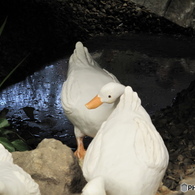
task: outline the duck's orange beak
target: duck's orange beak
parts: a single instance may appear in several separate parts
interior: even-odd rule
[[[103,103],[100,98],[100,97],[97,96],[99,95],[96,96],[90,101],[86,104],[84,105],[89,109],[94,109],[98,107]]]

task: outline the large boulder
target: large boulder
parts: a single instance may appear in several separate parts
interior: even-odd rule
[[[195,28],[194,17],[195,19],[195,4],[194,0],[186,0],[184,1],[178,0],[137,0],[132,0],[132,2],[136,3],[145,7],[152,11],[154,13],[160,16],[162,16],[179,25],[186,28],[186,27],[190,27]]]
[[[44,139],[38,146],[35,150],[22,152],[13,152],[14,163],[15,163],[24,169],[28,173],[29,173],[34,180],[39,184],[40,190],[42,195],[69,195],[73,193],[80,193],[86,182],[82,174],[82,172],[78,162],[70,148],[58,141],[54,139]]]

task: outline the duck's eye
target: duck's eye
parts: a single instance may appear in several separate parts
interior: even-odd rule
[[[108,98],[111,98],[111,95],[108,95]]]

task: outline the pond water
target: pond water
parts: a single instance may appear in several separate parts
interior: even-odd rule
[[[149,35],[131,35],[121,38],[110,38],[106,37],[89,41],[85,43],[92,55],[102,67],[113,73],[123,85],[130,85],[138,94],[142,100],[142,104],[151,115],[162,108],[171,105],[177,93],[183,89],[187,88],[191,81],[195,79],[195,64],[194,45],[191,41],[178,39],[171,37],[156,37]],[[4,108],[10,109],[7,116],[24,138],[27,133],[36,138],[38,143],[42,138],[55,138],[60,140],[72,148],[75,148],[76,144],[72,125],[68,120],[64,114],[61,106],[60,99],[61,88],[63,83],[66,79],[66,75],[68,64],[68,60],[69,56],[65,56],[64,59],[59,60],[48,65],[43,69],[29,76],[23,81],[8,87],[0,92],[0,111]],[[91,139],[86,138],[88,142]]]

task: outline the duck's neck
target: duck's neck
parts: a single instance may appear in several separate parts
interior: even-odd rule
[[[117,90],[118,98],[114,101],[117,102],[117,105],[120,99],[121,95],[123,95],[125,90],[125,86],[121,84],[117,84],[118,86],[117,85]]]
[[[116,107],[118,104],[120,100],[120,97],[124,94],[125,86],[121,84],[118,84],[117,82],[118,87],[117,85],[117,90],[116,91],[118,92],[116,92],[118,96],[118,98],[112,103],[114,103],[114,107]]]
[[[113,105],[114,105],[115,108],[118,104],[120,100],[120,96],[121,97],[120,95],[115,101]],[[121,95],[122,95],[122,94],[121,93]]]

